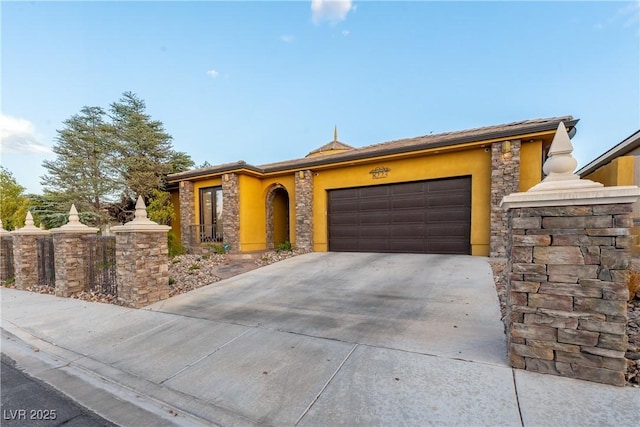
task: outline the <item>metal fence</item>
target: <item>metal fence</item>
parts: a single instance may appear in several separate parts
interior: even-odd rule
[[[0,241],[0,250],[2,253],[2,259],[3,263],[0,267],[0,281],[6,281],[15,277],[14,265],[13,248],[12,237],[3,237]]]
[[[206,243],[223,242],[223,229],[222,224],[196,224],[190,226],[190,240],[193,244]]]
[[[36,239],[37,247],[38,282],[38,285],[42,286],[55,287],[55,258],[53,240],[52,236],[43,236]]]
[[[87,239],[89,260],[87,264],[88,272],[87,276],[90,290],[99,293],[117,296],[116,265],[116,243],[115,236],[89,236]]]

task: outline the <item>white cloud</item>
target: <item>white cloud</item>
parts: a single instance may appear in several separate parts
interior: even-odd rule
[[[291,43],[294,41],[294,37],[291,35],[282,35],[280,38],[280,40],[286,43]]]
[[[214,78],[218,76],[219,74],[219,72],[214,69],[212,69],[208,71],[207,70],[206,74]]]
[[[349,30],[343,30],[342,33],[342,35],[346,37],[347,36],[350,34]]]
[[[315,24],[319,24],[323,21],[327,21],[331,24],[335,24],[346,19],[346,17],[350,10],[355,10],[355,6],[353,6],[351,0],[311,0],[312,19]]]
[[[8,116],[0,113],[0,141],[3,154],[36,154],[51,153],[51,149],[38,141],[33,124],[29,121],[25,119]]]

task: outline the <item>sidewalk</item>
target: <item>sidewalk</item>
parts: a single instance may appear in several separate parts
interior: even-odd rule
[[[0,294],[2,307],[2,351],[28,373],[60,390],[82,405],[115,424],[125,426],[192,425],[274,425],[278,426],[379,425],[545,426],[550,425],[637,426],[640,403],[640,389],[615,387],[515,370],[503,364],[476,362],[291,333],[254,326],[247,326],[146,310],[137,310],[2,288]]]

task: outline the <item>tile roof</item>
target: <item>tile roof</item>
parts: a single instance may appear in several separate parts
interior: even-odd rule
[[[546,131],[555,131],[560,121],[564,122],[568,129],[574,128],[578,120],[570,116],[555,117],[527,120],[498,125],[410,138],[390,141],[352,149],[329,156],[314,156],[254,166],[242,161],[220,165],[168,175],[169,181],[177,181],[202,175],[207,175],[242,169],[265,173],[282,171],[304,167],[310,167],[344,161],[363,159],[384,155],[410,152],[424,149],[457,145],[472,142],[495,139],[506,139],[520,135]],[[338,141],[332,141],[329,145]]]

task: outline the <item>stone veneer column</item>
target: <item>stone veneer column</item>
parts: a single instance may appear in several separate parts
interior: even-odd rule
[[[13,263],[13,246],[11,234],[3,228],[2,222],[0,219],[0,282],[4,282],[5,280],[9,279],[11,275],[8,266],[9,262]]]
[[[192,245],[196,244],[195,240],[191,234],[193,230],[191,226],[195,224],[195,203],[194,186],[193,182],[187,181],[181,181],[179,185],[179,204],[180,226],[180,239],[183,246],[189,250],[191,250]]]
[[[14,269],[16,289],[24,289],[38,285],[38,259],[37,242],[38,238],[50,235],[48,231],[35,227],[31,212],[27,212],[25,226],[22,228],[11,232],[13,243]]]
[[[625,384],[627,337],[626,333],[628,292],[626,278],[632,242],[630,235],[632,204],[640,194],[637,186],[603,188],[601,184],[579,179],[573,172],[577,163],[571,155],[572,147],[564,126],[560,123],[544,167],[547,178],[527,192],[511,194],[503,199],[503,206],[509,209],[508,215],[507,310],[506,322],[509,362],[516,368],[621,386]]]
[[[503,151],[503,142],[492,143],[491,150],[491,201],[490,222],[491,226],[490,231],[490,257],[505,257],[506,253],[507,239],[507,212],[499,206],[504,196],[518,191],[520,178],[520,153],[521,143],[518,139],[514,141],[505,141],[504,144],[509,144],[509,150]]]
[[[233,173],[223,174],[222,184],[223,200],[223,210],[222,214],[223,224],[223,241],[231,245],[230,252],[241,252],[240,241],[240,227],[239,178],[237,174]]]
[[[158,224],[148,219],[145,204],[140,196],[136,204],[135,219],[122,226],[111,227],[116,237],[116,275],[118,287],[118,299],[124,302],[127,306],[139,308],[167,298],[169,294],[168,254],[167,233],[171,227]]]
[[[74,204],[72,205],[69,215],[69,220],[67,224],[61,227],[50,230],[53,237],[53,242],[55,254],[55,296],[69,297],[87,290],[88,280],[88,271],[86,267],[88,260],[88,249],[86,240],[82,237],[95,234],[99,231],[98,228],[89,227],[80,223],[78,213]]]
[[[311,170],[300,171],[295,173],[295,206],[296,220],[295,224],[296,230],[296,247],[303,251],[313,251],[313,174]]]

